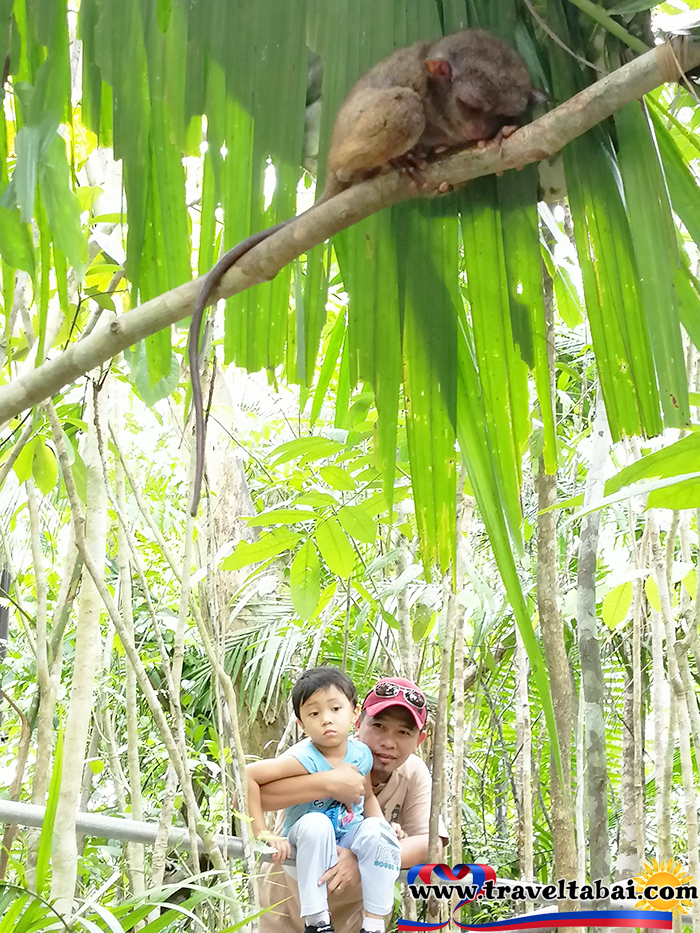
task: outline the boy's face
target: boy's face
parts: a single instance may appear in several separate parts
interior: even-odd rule
[[[306,734],[317,747],[334,748],[346,741],[352,726],[359,714],[359,704],[355,707],[341,689],[335,686],[316,690],[300,707],[299,720]]]

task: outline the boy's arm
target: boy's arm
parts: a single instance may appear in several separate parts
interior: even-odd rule
[[[375,795],[372,787],[370,774],[367,774],[365,779],[364,802],[364,815],[368,817],[378,817],[384,820],[385,818],[380,806]]]
[[[251,763],[246,768],[249,814],[252,819],[252,829],[255,837],[264,841],[277,851],[272,861],[280,863],[290,856],[290,844],[285,838],[274,835],[266,830],[261,799],[261,787],[272,781],[307,773],[302,764],[292,756],[285,756],[281,758],[263,760]]]

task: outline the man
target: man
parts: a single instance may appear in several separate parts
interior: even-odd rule
[[[355,736],[370,747],[373,755],[373,765],[370,775],[373,788],[385,818],[393,824],[400,841],[403,868],[425,862],[428,854],[428,826],[430,809],[431,781],[427,766],[414,753],[424,739],[427,710],[425,696],[415,684],[402,678],[393,677],[380,680],[365,698]],[[284,808],[331,795],[343,803],[350,810],[363,794],[363,778],[352,764],[341,764],[332,770],[284,779],[264,785],[261,789],[263,807],[268,810]],[[338,847],[338,863],[322,875],[318,882],[328,884],[330,914],[335,933],[356,933],[362,921],[362,897],[357,859],[350,850]],[[277,906],[259,919],[260,933],[302,933],[304,925],[300,917],[298,890],[295,882],[286,871],[271,865],[263,870],[264,876],[260,886],[261,907]]]

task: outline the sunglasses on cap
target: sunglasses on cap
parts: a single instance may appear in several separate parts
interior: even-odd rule
[[[377,684],[371,692],[378,698],[393,698],[397,696],[401,693],[406,701],[417,710],[421,710],[426,706],[426,702],[425,698],[421,692],[413,688],[403,686],[392,681],[386,681]]]

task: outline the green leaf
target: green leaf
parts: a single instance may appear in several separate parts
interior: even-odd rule
[[[566,146],[563,153],[576,244],[582,275],[588,320],[609,423],[614,442],[623,434],[658,434],[661,429],[660,406],[648,327],[638,285],[639,279],[629,223],[620,191],[616,168],[608,152],[612,145],[604,126],[598,126]]]
[[[278,446],[271,454],[274,465],[278,466],[299,457],[303,458],[301,464],[329,457],[344,449],[344,445],[328,438],[317,436],[312,436],[297,439]]]
[[[268,560],[287,550],[291,549],[297,543],[301,536],[285,528],[278,528],[264,535],[257,541],[250,543],[243,541],[239,543],[234,552],[222,561],[219,569],[231,572],[254,563]]]
[[[328,340],[313,398],[312,407],[309,419],[311,426],[315,423],[327,394],[329,384],[337,363],[341,347],[346,333],[345,316],[341,312],[336,320]]]
[[[161,378],[152,386],[149,369],[145,343],[141,341],[132,347],[128,348],[124,352],[124,356],[129,366],[129,378],[142,400],[151,408],[160,400],[170,395],[177,387],[179,380],[179,361],[176,355],[171,350],[171,363],[169,373]]]
[[[351,491],[355,489],[356,483],[352,476],[343,468],[334,465],[330,465],[321,468],[319,472],[322,477],[331,487],[341,491]]]
[[[693,509],[700,507],[700,481],[696,479],[688,479],[664,488],[652,490],[649,494],[646,505],[646,509],[661,508],[667,508],[672,510]]]
[[[335,579],[333,582],[324,588],[316,608],[311,616],[310,621],[314,619],[318,618],[335,594],[338,587],[338,583]]]
[[[96,775],[101,773],[104,769],[104,763],[100,760],[92,760],[88,762],[91,772]]]
[[[363,542],[371,544],[376,540],[377,528],[375,521],[368,514],[365,508],[361,505],[348,505],[341,508],[338,512],[338,519],[346,532],[354,538]]]
[[[435,201],[419,209],[414,205],[402,205],[398,245],[401,260],[402,286],[405,291],[404,324],[404,380],[407,409],[406,428],[417,524],[425,569],[436,563],[444,572],[454,558],[455,540],[454,528],[456,487],[454,426],[457,388],[457,319],[461,301],[458,291],[458,234],[456,218],[444,216],[446,210]]]
[[[37,443],[40,442],[40,438],[36,437],[30,439],[25,445],[17,457],[13,467],[19,483],[23,483],[32,476],[34,453],[34,449]]]
[[[645,109],[636,101],[619,110],[615,116],[619,147],[618,157],[625,190],[625,198],[638,268],[644,272],[639,277],[639,289],[647,321],[666,425],[681,428],[689,422],[689,412],[684,352],[682,343],[677,294],[674,288],[674,276],[680,265],[677,237],[666,183],[660,163],[657,145]]]
[[[692,570],[682,579],[682,584],[693,600],[695,599],[697,590],[697,570]]]
[[[335,496],[324,492],[314,491],[299,496],[295,501],[297,505],[309,505],[314,508],[318,507],[322,508],[328,506],[334,507],[339,504]]]
[[[87,501],[87,472],[85,464],[78,450],[73,446],[74,454],[74,462],[72,465],[72,471],[73,477],[79,497],[85,505]]]
[[[29,226],[21,222],[18,209],[9,210],[5,207],[0,206],[0,253],[2,257],[9,265],[27,272],[34,278],[36,274],[36,263],[33,243]]]
[[[614,630],[626,617],[632,602],[633,594],[633,586],[631,582],[627,581],[611,590],[606,596],[603,601],[602,612],[603,619],[610,629]]]
[[[320,595],[320,569],[318,555],[313,540],[309,537],[296,554],[290,570],[290,582],[292,603],[297,614],[304,620],[309,620],[317,607]]]
[[[103,192],[102,188],[96,185],[94,186],[84,185],[77,189],[76,193],[81,211],[91,210],[93,206]]]
[[[623,487],[639,480],[655,477],[671,477],[697,471],[700,460],[700,435],[693,433],[660,450],[646,456],[629,466],[624,468],[606,482],[604,494],[609,495]]]
[[[252,527],[276,524],[292,524],[300,522],[316,520],[316,516],[314,512],[306,509],[282,508],[264,512],[246,519],[247,524]]]
[[[437,613],[432,611],[429,607],[422,603],[418,603],[415,607],[413,614],[412,632],[414,643],[419,644],[428,636],[437,618]]]
[[[52,844],[54,823],[57,809],[61,785],[63,765],[63,729],[59,729],[46,809],[43,821],[37,855],[36,874],[36,888],[38,893],[43,893],[46,884]]]
[[[661,611],[661,607],[658,588],[656,581],[652,576],[648,576],[645,581],[645,591],[649,602],[653,609],[660,613]]]
[[[316,541],[321,554],[331,571],[344,579],[348,578],[355,566],[355,553],[352,545],[344,531],[343,531],[337,518],[332,517],[319,524],[316,533]]]
[[[54,453],[45,443],[43,439],[39,437],[34,447],[34,454],[32,464],[32,471],[35,482],[42,493],[46,495],[55,488],[58,477],[58,466]]]
[[[60,135],[56,134],[38,168],[38,180],[42,203],[45,207],[53,242],[66,256],[71,265],[81,277],[88,263],[87,242],[80,223],[81,208],[78,199],[71,189],[65,142]]]

